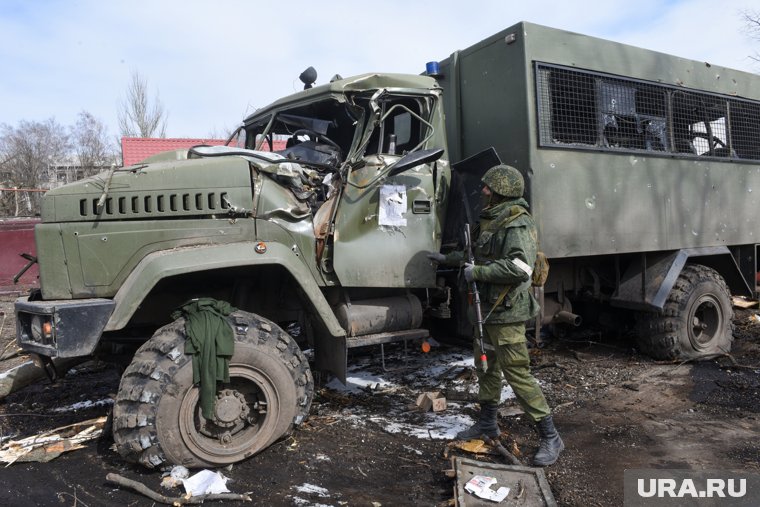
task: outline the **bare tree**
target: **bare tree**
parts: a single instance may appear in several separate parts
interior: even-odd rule
[[[79,115],[76,125],[71,128],[71,137],[74,151],[78,160],[78,164],[85,178],[106,168],[116,161],[114,150],[109,139],[106,125],[87,111],[81,111]]]
[[[760,42],[760,11],[746,10],[741,13],[745,23],[745,30],[748,35],[756,41]],[[749,57],[756,62],[760,62],[760,52],[756,52],[754,56]]]
[[[36,190],[50,184],[55,178],[55,168],[66,156],[70,149],[69,138],[64,127],[56,122],[53,117],[43,122],[21,120],[16,128],[4,124],[0,125],[0,158],[3,162],[2,170],[4,174],[7,186]],[[39,192],[25,192],[23,195],[28,213],[35,213],[39,211]],[[18,214],[18,204],[14,213]]]
[[[118,121],[121,135],[125,137],[166,137],[166,126],[168,115],[157,93],[151,102],[149,96],[147,79],[142,78],[138,72],[133,71],[126,93],[126,98],[120,105],[118,113]]]

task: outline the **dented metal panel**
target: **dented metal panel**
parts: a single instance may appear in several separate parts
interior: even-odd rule
[[[390,178],[377,179],[387,168],[388,162],[394,161],[399,157],[388,157],[385,163],[368,164],[362,168],[352,172],[338,208],[334,248],[334,269],[342,285],[348,287],[433,287],[435,280],[435,269],[425,255],[427,251],[439,249],[440,227],[436,207],[432,165],[422,165]],[[415,201],[423,211],[415,213],[413,207]]]

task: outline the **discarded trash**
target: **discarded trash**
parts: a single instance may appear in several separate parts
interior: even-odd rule
[[[466,441],[453,441],[448,445],[462,450],[466,452],[477,454],[493,454],[494,452],[492,448],[486,444],[483,440],[478,439],[474,439]]]
[[[484,501],[465,488],[467,484],[473,477],[480,476],[494,478],[497,484],[509,485],[511,490],[507,497],[506,505],[521,505],[533,507],[557,507],[543,469],[530,467],[481,462],[456,456],[452,460],[452,469],[446,472],[448,476],[456,478],[455,495],[456,506],[465,507],[471,507],[483,505]]]
[[[224,477],[221,473],[208,470],[203,470],[186,479],[181,479],[186,491],[193,496],[197,496],[209,494],[217,494],[229,492],[226,485],[228,478]]]
[[[417,407],[426,412],[432,409],[435,413],[446,409],[446,399],[440,392],[436,391],[437,392],[426,392],[419,395],[416,402]]]
[[[750,300],[745,297],[741,296],[732,296],[732,302],[733,306],[744,309],[755,308],[759,304],[757,300]]]
[[[57,428],[37,435],[18,440],[7,442],[0,447],[0,461],[7,463],[6,467],[16,462],[47,462],[66,452],[84,447],[83,443],[98,438],[102,433],[107,417],[103,417],[87,420],[82,422]]]
[[[229,493],[213,494],[194,496],[188,493],[180,497],[168,497],[160,494],[152,490],[140,482],[124,477],[114,473],[109,473],[106,477],[106,481],[134,491],[143,495],[157,503],[167,504],[175,506],[190,504],[201,504],[208,500],[226,500],[252,502],[252,497],[248,494],[239,494]]]
[[[166,472],[161,482],[161,486],[166,489],[170,489],[175,488],[181,485],[183,480],[188,478],[190,474],[188,469],[185,467],[180,465],[176,465],[168,472]]]
[[[508,487],[500,487],[495,492],[490,486],[497,484],[497,479],[493,477],[478,475],[476,475],[465,484],[465,490],[479,497],[480,498],[496,502],[500,502],[506,498],[510,490]]]

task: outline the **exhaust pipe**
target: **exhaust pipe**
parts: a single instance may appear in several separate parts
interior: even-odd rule
[[[580,326],[582,320],[581,316],[568,311],[563,310],[556,313],[552,318],[551,322],[554,324],[567,324],[576,327]]]
[[[552,294],[541,299],[542,310],[541,317],[541,325],[548,325],[563,324],[577,327],[581,325],[582,321],[582,317],[572,312],[572,307],[568,298],[563,297],[561,302],[558,301],[556,295]]]

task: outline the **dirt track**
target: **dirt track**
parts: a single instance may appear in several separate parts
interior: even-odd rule
[[[555,411],[555,419],[567,447],[559,462],[545,471],[560,506],[602,506],[623,505],[622,479],[625,468],[664,468],[757,470],[760,465],[760,445],[757,441],[760,381],[760,326],[745,312],[738,319],[733,357],[688,364],[657,364],[635,352],[628,342],[615,342],[597,335],[579,335],[534,352],[534,368]],[[320,387],[309,420],[293,434],[253,458],[222,472],[232,480],[228,485],[233,492],[251,492],[256,505],[444,505],[452,496],[453,482],[441,472],[450,466],[444,455],[465,454],[447,447],[446,440],[431,438],[435,433],[415,437],[409,428],[435,423],[435,417],[466,423],[477,407],[466,401],[470,371],[463,366],[430,378],[417,378],[404,385],[409,376],[402,370],[387,387],[377,384],[349,392]],[[159,488],[160,475],[126,464],[112,449],[109,437],[46,463],[18,463],[0,470],[0,505],[152,505],[145,497],[106,484],[105,477],[110,471],[141,481],[153,489],[172,496],[180,493]],[[106,414],[110,408],[107,401],[118,388],[118,372],[106,365],[89,364],[56,384],[42,383],[25,388],[0,402],[0,437],[32,435],[40,431]],[[500,417],[504,443],[531,455],[538,440],[523,415],[511,415],[514,402],[506,401]],[[421,390],[443,389],[452,402],[444,415],[425,415],[404,409]],[[379,379],[392,376],[381,371],[376,348],[367,348],[354,360]],[[438,355],[468,357],[467,349],[440,347],[427,356],[411,351],[409,366],[432,361]],[[0,340],[1,349],[12,335],[12,305],[6,297],[0,308],[9,315]],[[54,412],[86,400],[105,403],[76,411]],[[390,357],[388,365],[405,366],[401,357]],[[401,421],[401,432],[391,421]],[[478,459],[499,461],[487,455]]]

